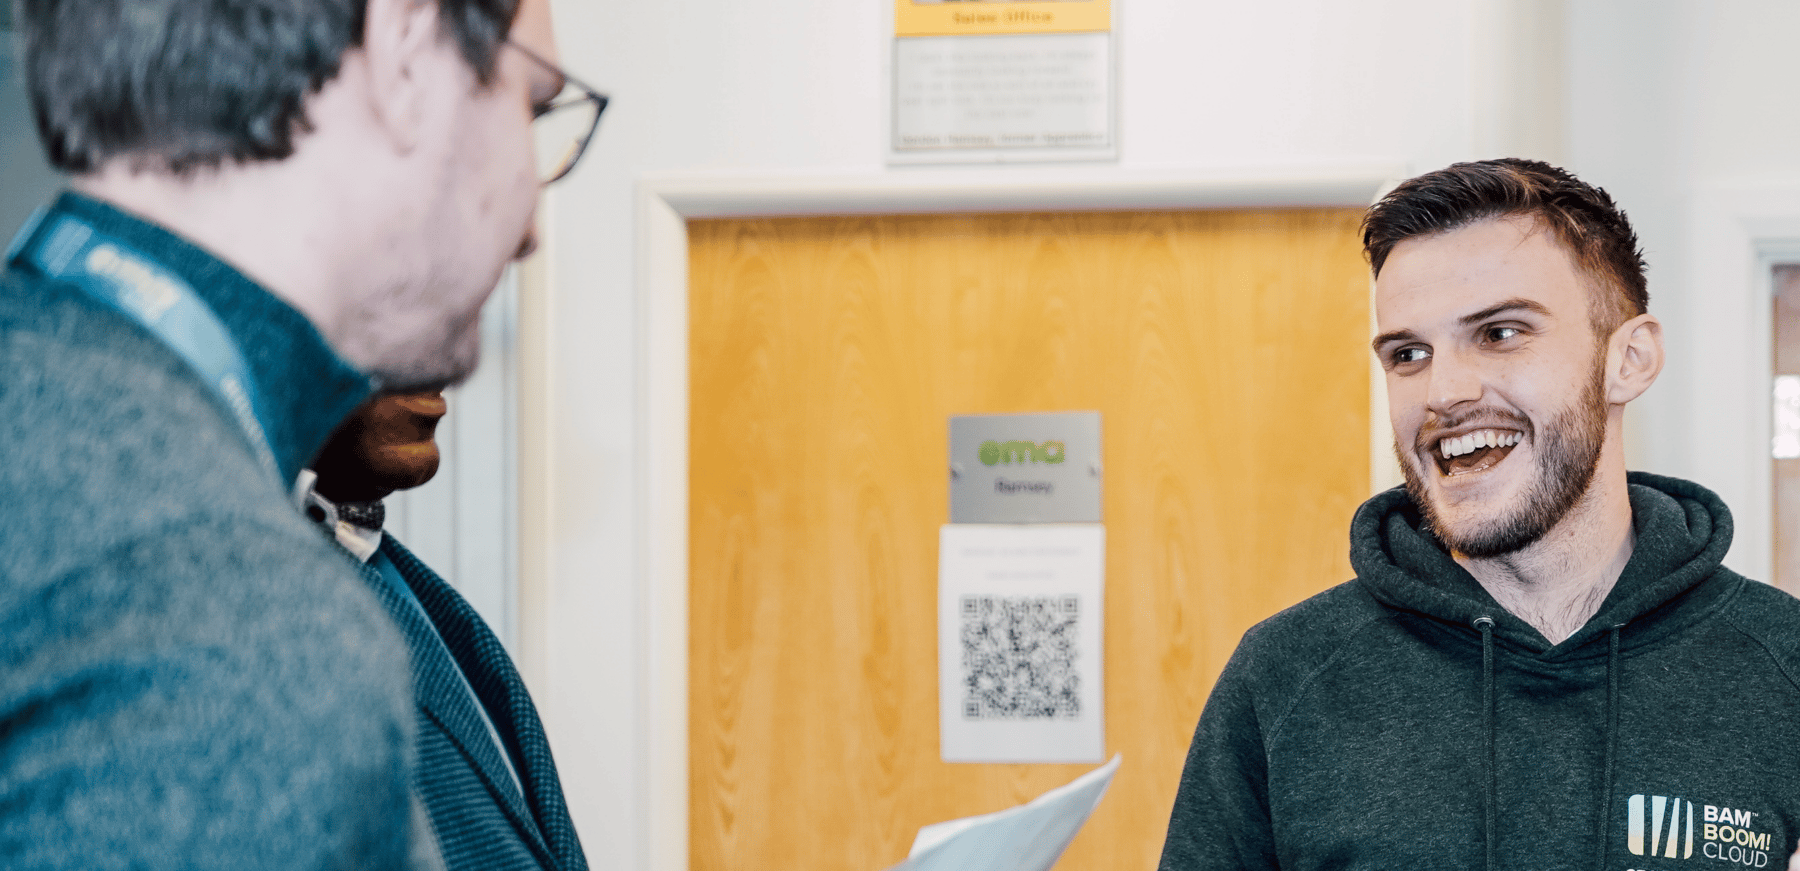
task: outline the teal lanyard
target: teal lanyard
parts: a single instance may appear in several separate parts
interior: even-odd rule
[[[259,413],[260,398],[241,351],[213,310],[201,299],[189,283],[123,242],[75,216],[39,210],[14,239],[7,257],[8,262],[70,284],[142,325],[181,357],[219,395],[246,433],[264,466],[279,480],[280,473]]]

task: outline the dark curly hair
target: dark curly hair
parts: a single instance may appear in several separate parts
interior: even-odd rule
[[[310,129],[303,103],[338,73],[343,52],[361,44],[367,0],[16,0],[16,25],[23,51],[24,76],[46,157],[57,169],[76,174],[92,171],[117,158],[178,173],[234,162],[283,159],[293,153],[294,136]],[[519,0],[438,0],[440,21],[484,86],[492,82],[500,46],[512,26]]]
[[[1458,164],[1405,181],[1369,209],[1362,224],[1364,251],[1377,278],[1394,247],[1404,240],[1437,234],[1487,219],[1516,216],[1532,218],[1561,241],[1596,285],[1590,308],[1595,331],[1604,336],[1631,318],[1647,311],[1648,295],[1644,258],[1636,235],[1625,214],[1603,189],[1584,183],[1565,170],[1539,161],[1510,158]]]

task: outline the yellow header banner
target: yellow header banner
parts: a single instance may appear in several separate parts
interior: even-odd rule
[[[961,2],[953,0],[895,0],[896,37],[949,35],[1106,32],[1111,30],[1111,0],[1001,0],[997,2]]]

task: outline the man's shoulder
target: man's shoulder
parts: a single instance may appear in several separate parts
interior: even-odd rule
[[[161,590],[161,599],[132,606],[232,621],[279,636],[286,631],[268,605],[279,600],[290,615],[344,616],[350,631],[378,640],[385,630],[352,566],[302,517],[253,452],[242,432],[222,414],[216,398],[186,365],[134,325],[52,283],[9,269],[0,283],[0,437],[0,500],[19,508],[0,529],[0,601],[28,609],[52,588],[95,600],[83,612]]]
[[[1275,731],[1299,700],[1323,685],[1340,685],[1335,676],[1366,674],[1372,662],[1379,662],[1386,654],[1380,627],[1393,625],[1388,612],[1358,582],[1350,581],[1321,592],[1249,628],[1229,659],[1207,703],[1207,714],[1222,728],[1244,716],[1263,722],[1261,728]]]
[[[202,382],[139,329],[49,283],[8,271],[0,285],[0,499],[14,509],[0,532],[0,716],[36,705],[7,742],[12,764],[0,779],[37,771],[23,788],[35,819],[70,821],[62,787],[85,771],[106,770],[107,778],[80,793],[119,813],[86,817],[96,830],[142,830],[154,841],[166,816],[144,811],[153,796],[181,792],[234,838],[250,832],[298,858],[393,840],[392,824],[405,819],[405,767],[412,722],[405,647],[350,564],[295,509]],[[257,796],[285,795],[295,810],[274,824]],[[236,790],[214,791],[225,765]]]
[[[94,414],[95,408],[79,408],[75,396],[61,401],[68,391],[104,391],[110,393],[166,388],[171,381],[199,388],[200,383],[175,354],[130,319],[68,285],[10,267],[0,272],[0,370],[8,374],[0,384],[0,405],[48,400],[47,408],[37,409],[30,423],[51,423],[60,409],[86,416]]]
[[[1348,581],[1310,597],[1258,623],[1246,632],[1234,657],[1243,661],[1253,675],[1266,672],[1291,679],[1297,668],[1309,670],[1324,665],[1375,623],[1386,619],[1387,611],[1356,581]]]
[[[1759,643],[1776,659],[1796,671],[1796,679],[1800,679],[1800,600],[1793,595],[1768,583],[1746,580],[1729,607],[1729,618],[1733,626]]]
[[[228,620],[271,618],[270,630],[281,630],[262,603],[284,600],[290,608],[358,617],[368,609],[358,576],[299,512],[204,384],[160,346],[124,326],[100,342],[76,333],[84,324],[100,334],[119,326],[100,314],[51,298],[34,315],[17,309],[0,315],[0,452],[0,500],[18,508],[0,528],[0,602],[28,608],[51,588],[110,604],[158,588],[167,595],[147,607],[194,607],[197,615],[225,614]],[[380,632],[380,627],[357,625],[355,630]],[[260,591],[239,598],[238,590]],[[195,596],[183,606],[173,600]]]
[[[0,540],[79,556],[73,541],[133,538],[210,516],[257,524],[284,524],[291,511],[279,486],[256,459],[243,435],[224,419],[208,390],[174,360],[157,358],[157,348],[135,354],[128,336],[111,347],[64,341],[54,334],[7,332],[0,325],[0,370],[8,373],[0,387],[0,456],[0,499],[11,505],[33,505],[33,510],[16,513],[0,535]],[[56,570],[50,565],[20,565],[33,551],[0,553],[0,564],[31,573]]]
[[[118,479],[175,474],[188,481],[193,470],[182,464],[230,465],[234,454],[256,464],[248,445],[221,413],[209,389],[176,354],[126,318],[61,285],[12,269],[0,275],[0,372],[0,448],[10,461],[0,468],[0,493],[9,481],[29,481],[35,489],[44,489],[51,467],[107,474],[113,487],[122,485]],[[122,457],[119,462],[102,462],[105,457]]]

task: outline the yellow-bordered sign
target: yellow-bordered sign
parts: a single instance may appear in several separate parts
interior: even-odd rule
[[[1105,32],[1111,30],[1111,0],[1003,0],[999,2],[979,2],[895,0],[895,36],[1092,32]]]

